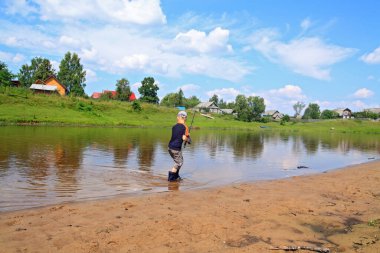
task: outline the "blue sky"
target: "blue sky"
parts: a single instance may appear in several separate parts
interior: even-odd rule
[[[87,72],[86,93],[90,95],[95,91],[115,88],[116,81],[121,78],[127,78],[136,94],[140,81],[147,76],[153,76],[160,87],[159,97],[182,88],[186,96],[195,95],[205,101],[214,94],[230,102],[239,94],[263,96],[268,109],[276,109],[293,115],[292,105],[298,101],[318,103],[322,109],[350,108],[356,111],[380,106],[380,15],[380,1],[374,0],[351,1],[329,0],[310,1],[304,0],[235,0],[202,0],[183,1],[175,0],[111,0],[107,1],[97,0],[6,0],[0,2],[0,60],[5,62],[15,74],[21,66],[37,56],[49,58],[57,70],[61,59],[67,51],[77,52]]]

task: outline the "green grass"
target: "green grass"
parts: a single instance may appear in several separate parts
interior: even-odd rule
[[[2,88],[0,90],[0,123],[4,125],[27,124],[50,125],[106,126],[115,127],[168,127],[172,126],[176,119],[177,109],[148,104],[142,104],[142,112],[135,112],[132,108],[132,103],[116,101],[102,101],[82,98],[66,97],[61,97],[57,95],[51,95],[33,94],[28,89]],[[326,120],[312,123],[298,122],[289,122],[281,126],[279,122],[262,123],[256,122],[249,123],[238,121],[232,116],[214,115],[215,119],[208,119],[197,114],[194,123],[194,127],[205,128],[232,129],[241,129],[267,131],[276,130],[295,132],[299,131],[316,132],[365,133],[371,133],[380,134],[380,122],[353,120]],[[188,123],[189,125],[192,116],[190,113]],[[266,128],[260,128],[260,126],[266,126]]]

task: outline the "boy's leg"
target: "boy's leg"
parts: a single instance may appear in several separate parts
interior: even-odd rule
[[[168,177],[168,181],[174,181],[178,179],[179,177],[179,171],[183,163],[183,159],[182,152],[180,151],[168,149],[169,153],[173,159],[175,163],[173,167],[169,173]]]

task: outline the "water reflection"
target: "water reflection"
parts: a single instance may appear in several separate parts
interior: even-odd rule
[[[367,161],[369,157],[378,157],[380,153],[379,138],[369,135],[325,134],[291,134],[282,132],[258,131],[221,131],[201,130],[193,131],[193,144],[187,146],[184,152],[185,162],[181,173],[186,179],[179,184],[168,184],[166,180],[167,171],[172,165],[172,161],[167,152],[167,144],[171,129],[66,128],[52,127],[0,127],[0,134],[0,210],[10,210],[70,200],[104,197],[121,193],[130,193],[144,191],[153,191],[174,190],[217,185],[240,181],[278,178],[330,169]],[[297,165],[307,165],[308,170],[297,170]]]

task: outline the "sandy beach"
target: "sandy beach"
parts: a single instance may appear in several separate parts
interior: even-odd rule
[[[314,175],[302,176],[279,180],[237,184],[217,188],[187,191],[173,191],[140,196],[122,196],[111,199],[57,205],[27,210],[0,213],[0,252],[285,252],[272,249],[278,246],[307,246],[313,248],[327,248],[332,252],[380,252],[380,160]],[[298,252],[308,252],[306,249]]]

